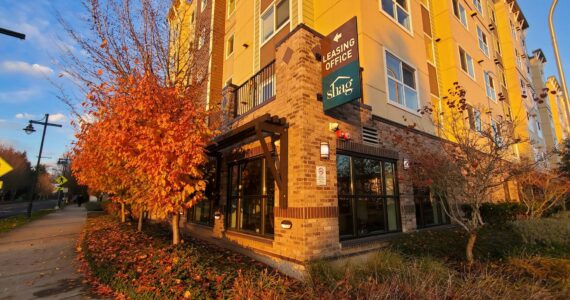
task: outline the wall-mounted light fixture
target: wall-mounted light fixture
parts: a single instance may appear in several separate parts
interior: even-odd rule
[[[410,169],[410,160],[406,158],[404,158],[403,162],[403,166],[404,170],[406,170]]]
[[[288,220],[283,220],[281,223],[281,228],[286,229],[291,229],[292,227],[292,222]]]
[[[215,212],[214,215],[214,219],[216,220],[220,220],[221,218],[221,213],[219,212]]]
[[[328,142],[321,142],[320,149],[320,155],[322,159],[329,159],[330,155],[330,147]]]

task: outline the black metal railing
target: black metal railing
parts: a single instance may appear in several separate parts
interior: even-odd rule
[[[252,110],[263,103],[274,98],[276,94],[275,69],[275,62],[273,61],[253,76],[243,84],[237,88],[236,92],[234,108],[234,117],[240,116]]]

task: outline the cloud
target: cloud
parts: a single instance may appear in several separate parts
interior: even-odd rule
[[[25,90],[20,90],[4,92],[0,92],[0,103],[9,103],[11,104],[24,102],[28,100],[32,97],[36,95],[37,91],[33,89],[23,89]]]
[[[31,64],[26,62],[20,61],[4,61],[0,66],[0,70],[4,72],[11,73],[18,73],[35,76],[44,75],[51,75],[54,71],[49,67],[37,64]]]
[[[61,113],[57,113],[57,114],[50,115],[49,120],[51,121],[58,122],[62,122],[67,120],[67,116]]]
[[[32,119],[36,117],[32,114],[24,113],[19,113],[15,115],[15,118],[20,119]]]

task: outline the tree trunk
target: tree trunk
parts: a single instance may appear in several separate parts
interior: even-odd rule
[[[142,231],[143,219],[143,213],[144,213],[142,209],[141,209],[139,213],[138,223],[138,227],[137,228],[140,233]]]
[[[172,241],[173,245],[177,245],[180,243],[179,226],[179,221],[180,217],[178,213],[174,213],[172,217]]]
[[[469,267],[470,266],[473,264],[474,260],[473,251],[474,247],[477,237],[477,233],[475,232],[470,232],[466,248],[466,256]]]
[[[123,203],[121,203],[121,210],[120,215],[121,219],[121,223],[125,223],[125,204]]]

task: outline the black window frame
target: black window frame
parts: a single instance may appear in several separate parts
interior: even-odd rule
[[[263,155],[256,156],[231,162],[227,164],[227,189],[226,210],[225,227],[227,231],[243,233],[244,234],[256,236],[268,239],[274,239],[275,231],[275,216],[274,212],[275,206],[275,188],[273,188],[273,195],[268,194],[269,188],[268,175],[272,176],[267,166],[266,158]],[[238,187],[236,196],[232,195],[232,167],[238,167],[237,174],[238,178],[236,183],[241,186],[242,174],[242,165],[258,160],[259,160],[263,163],[261,168],[262,172],[261,195],[242,195],[241,189]],[[240,229],[241,216],[240,211],[242,207],[242,202],[245,198],[253,198],[257,197],[261,198],[261,222],[260,227],[261,229],[259,233],[249,230]],[[235,199],[236,203],[236,224],[235,228],[231,228],[231,217],[232,203]],[[266,224],[268,215],[273,217],[273,233],[267,233],[267,224]],[[273,197],[273,212],[267,212],[267,202],[271,196]],[[275,178],[272,183],[275,187]]]
[[[207,178],[207,185],[206,189],[205,198],[187,210],[187,217],[186,219],[188,223],[197,224],[212,227],[214,226],[215,219],[214,218],[214,213],[215,209],[219,206],[220,202],[220,197],[219,193],[220,189],[219,182],[220,184],[220,161],[219,157],[209,156],[210,162],[206,165],[205,169],[206,175],[208,172],[211,174],[209,180]],[[207,221],[196,220],[196,209],[201,207],[201,205],[205,205],[205,203],[209,203],[209,209],[207,212]],[[209,171],[208,168],[213,168],[213,171]],[[209,192],[208,189],[212,189]]]
[[[449,218],[441,206],[442,206],[440,199],[435,199],[436,206],[431,208],[437,210],[438,220],[439,218],[440,222],[435,222],[431,224],[426,224],[426,212],[423,207],[424,203],[422,202],[418,205],[418,198],[420,192],[424,191],[424,196],[431,199],[434,197],[429,187],[420,187],[414,186],[413,189],[414,203],[416,215],[416,225],[417,229],[421,229],[448,225],[451,223]],[[418,206],[421,208],[418,211]]]
[[[402,232],[402,228],[399,185],[398,178],[398,160],[359,153],[343,150],[337,150],[337,161],[339,155],[348,156],[350,159],[350,195],[344,195],[338,194],[338,181],[337,184],[337,198],[339,202],[339,240],[344,241],[364,238]],[[382,195],[354,195],[354,179],[352,158],[369,159],[381,162],[382,175]],[[360,234],[358,231],[358,214],[356,206],[358,199],[369,199],[382,200],[384,231],[380,232],[374,232],[367,234]],[[352,235],[341,235],[340,220],[341,216],[340,211],[340,204],[341,198],[346,198],[350,199],[350,205],[352,213]],[[393,195],[386,195],[386,186],[385,163],[391,163],[393,166]],[[388,206],[388,199],[393,199],[396,212],[396,230],[389,230]]]

